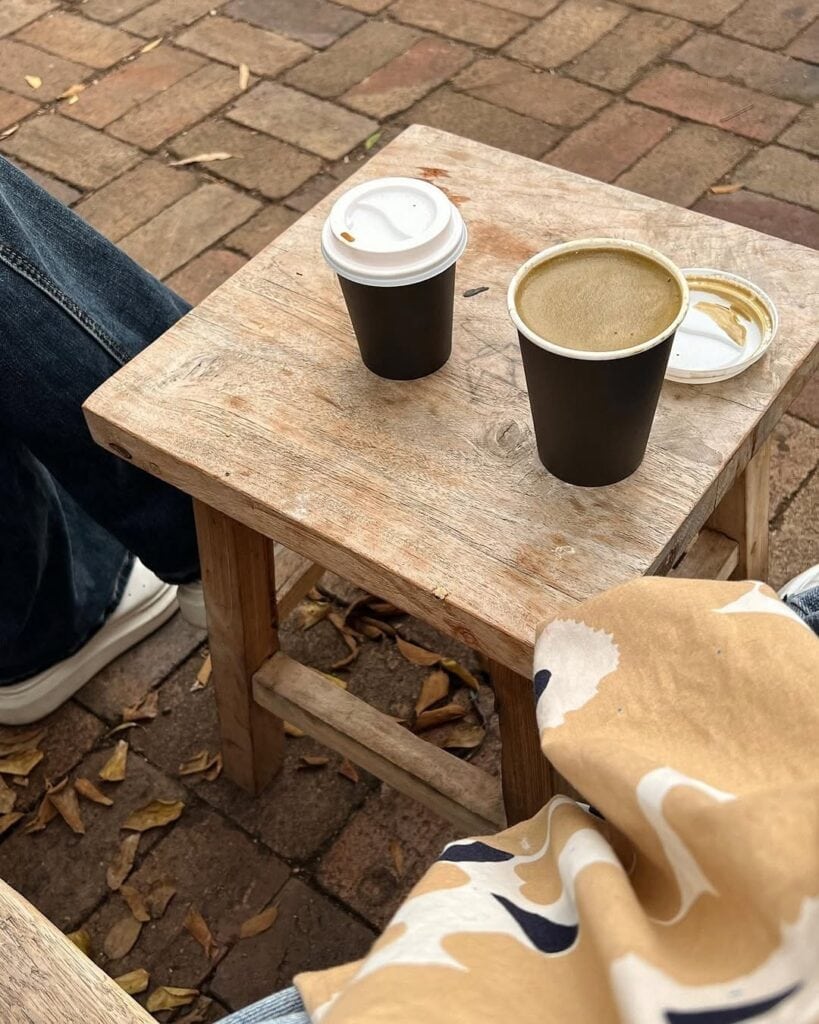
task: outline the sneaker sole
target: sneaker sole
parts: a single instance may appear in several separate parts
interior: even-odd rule
[[[37,721],[57,709],[113,660],[151,634],[171,618],[177,609],[176,586],[164,585],[149,602],[122,619],[106,622],[94,636],[75,654],[31,679],[0,688],[0,725],[24,725]]]

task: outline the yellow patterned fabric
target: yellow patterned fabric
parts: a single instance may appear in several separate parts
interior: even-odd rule
[[[597,597],[543,627],[537,639],[534,680],[543,753],[591,804],[557,796],[532,819],[493,836],[452,843],[415,888],[363,961],[295,979],[315,1024],[464,1024],[485,1021],[525,1024],[738,1024],[808,1024],[819,1021],[819,640],[764,584],[653,579],[636,581]]]

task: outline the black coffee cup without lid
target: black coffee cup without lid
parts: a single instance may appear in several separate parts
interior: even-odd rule
[[[613,239],[586,239],[556,246],[535,255],[518,270],[508,290],[509,312],[517,328],[539,458],[546,469],[565,482],[580,486],[595,487],[617,483],[636,471],[644,457],[676,329],[686,313],[689,289],[681,272],[669,259],[645,245]],[[629,349],[610,352],[576,350],[559,347],[536,335],[520,318],[514,302],[519,284],[532,269],[551,257],[585,248],[612,248],[639,253],[669,270],[680,288],[681,306],[678,316],[660,336]]]
[[[456,262],[466,245],[466,229],[458,210],[441,190],[421,179],[385,178],[363,183],[341,196],[333,206],[322,231],[322,252],[327,262],[336,271],[364,364],[374,373],[387,379],[408,380],[425,377],[444,366],[451,353]]]

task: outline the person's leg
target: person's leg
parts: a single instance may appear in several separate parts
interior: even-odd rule
[[[19,441],[0,441],[0,670],[0,682],[8,685],[44,669],[75,651],[101,624],[118,601],[134,560],[124,547],[83,512],[32,454]]]
[[[224,1024],[310,1024],[310,1019],[305,1010],[304,1005],[296,987],[291,987],[252,1004],[224,1018]]]
[[[780,589],[779,595],[791,609],[799,615],[812,629],[819,637],[819,562],[793,578]]]
[[[134,554],[166,582],[185,582],[198,578],[199,566],[190,500],[179,492],[99,448],[92,440],[82,417],[81,404],[94,389],[186,312],[186,304],[5,160],[0,160],[0,495],[0,684],[12,683],[69,656],[97,630],[121,598]]]
[[[106,379],[186,313],[188,305],[4,159],[0,157],[0,431],[25,445],[88,515],[160,577],[174,583],[198,578],[199,569],[191,505],[188,497],[100,448],[91,438],[81,413],[82,402]]]

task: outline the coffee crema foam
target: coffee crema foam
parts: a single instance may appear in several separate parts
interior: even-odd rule
[[[661,335],[675,320],[680,310],[682,297],[678,282],[667,268],[651,259],[631,250],[601,247],[571,251],[558,255],[533,268],[522,280],[516,293],[516,305],[521,320],[534,334],[555,345],[573,350],[606,352],[632,348]]]

